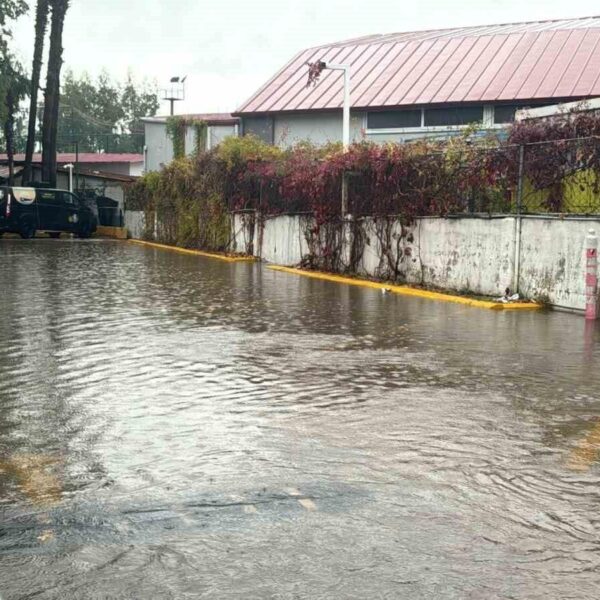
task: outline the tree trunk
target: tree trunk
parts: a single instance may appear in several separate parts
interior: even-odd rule
[[[30,93],[30,104],[28,126],[28,131],[25,155],[25,164],[21,182],[25,185],[32,180],[32,161],[35,144],[35,140],[37,121],[37,106],[39,86],[42,66],[42,61],[44,42],[47,26],[49,7],[48,0],[38,0],[36,9],[35,38]]]
[[[42,180],[49,183],[52,187],[56,187],[57,175],[57,159],[56,155],[57,137],[57,129],[60,95],[60,73],[62,66],[62,37],[65,15],[68,8],[68,0],[50,0],[50,5],[52,9],[52,14],[47,74],[44,106],[42,136]]]
[[[12,88],[8,88],[5,100],[7,111],[6,119],[4,123],[4,132],[9,172],[7,184],[11,187],[14,183],[14,127],[15,99]]]

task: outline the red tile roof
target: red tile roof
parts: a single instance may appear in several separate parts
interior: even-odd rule
[[[75,163],[77,159],[79,163],[141,163],[144,159],[142,154],[132,153],[79,153],[78,157],[73,153],[59,153],[57,156],[57,163],[62,164]],[[42,154],[33,154],[33,163],[40,163],[42,158]],[[24,161],[25,157],[24,154],[17,154],[13,157],[15,161]],[[0,154],[0,160],[7,160],[7,154]]]
[[[538,99],[575,99],[600,95],[600,16],[578,19],[509,24],[424,31],[369,36],[308,49],[297,55],[239,108],[238,114],[341,108],[343,100],[343,74],[339,71],[324,71],[315,87],[306,88],[308,70],[305,63],[320,60],[351,65],[351,101],[354,108],[365,108],[470,102],[515,101]]]

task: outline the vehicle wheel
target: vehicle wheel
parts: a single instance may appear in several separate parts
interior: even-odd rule
[[[48,234],[50,238],[55,239],[59,239],[61,235],[61,232],[49,232]]]
[[[22,239],[31,239],[35,237],[36,231],[36,226],[33,221],[28,219],[22,222],[20,226],[19,234]]]
[[[91,228],[88,224],[82,227],[82,228],[77,234],[78,237],[82,239],[86,239],[91,237]]]

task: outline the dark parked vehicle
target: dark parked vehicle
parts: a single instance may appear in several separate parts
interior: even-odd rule
[[[18,233],[24,239],[34,238],[36,231],[46,231],[51,237],[58,238],[62,232],[74,234],[81,238],[88,238],[96,231],[97,223],[97,218],[93,211],[76,195],[65,190],[25,187],[0,187],[0,235],[5,232]]]

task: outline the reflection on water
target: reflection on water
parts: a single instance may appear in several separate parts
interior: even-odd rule
[[[578,317],[564,314],[508,314],[391,295],[273,272],[253,264],[228,264],[114,242],[1,240],[0,251],[0,594],[4,598],[524,598],[597,598],[599,563],[600,336]]]

